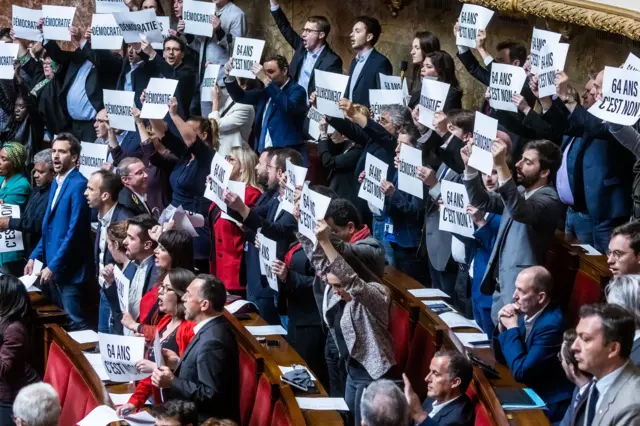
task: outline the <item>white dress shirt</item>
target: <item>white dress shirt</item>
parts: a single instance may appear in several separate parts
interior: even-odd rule
[[[145,284],[145,280],[148,268],[149,268],[154,260],[154,256],[152,255],[141,262],[138,266],[130,285],[129,292],[129,312],[133,319],[138,319],[140,312],[140,302],[143,295]]]
[[[629,362],[628,360],[627,362],[617,369],[602,378],[597,380],[595,385],[599,393],[598,400],[596,404],[596,412],[597,412],[603,399],[603,397],[610,388],[614,382],[620,375]]]
[[[215,316],[207,318],[196,325],[193,327],[194,336],[197,335],[200,330],[209,322],[222,315],[220,314]]]
[[[107,245],[106,237],[107,233],[107,228],[111,223],[114,211],[117,204],[114,204],[112,208],[102,217],[98,216],[98,220],[101,225],[101,229],[99,237],[99,283],[101,287],[104,287],[105,282],[102,276],[102,272],[104,268],[104,259],[106,251]]]
[[[524,320],[525,330],[525,341],[527,340],[536,320],[547,307],[550,303],[548,301],[537,313],[530,317],[525,316]]]
[[[432,406],[432,409],[428,415],[431,419],[432,418],[440,411],[446,406],[461,397],[459,396],[457,397],[452,399],[448,401],[441,403],[437,403],[435,400]]]
[[[69,174],[73,168],[71,168],[64,173],[60,175],[56,176],[57,187],[52,201],[51,208],[53,208],[54,207],[60,192],[65,179]]]

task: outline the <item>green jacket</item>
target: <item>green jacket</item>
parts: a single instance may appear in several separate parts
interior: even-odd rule
[[[2,186],[5,179],[4,177],[0,177],[0,198],[4,204],[19,205],[22,213],[28,199],[31,188],[28,179],[22,174],[15,174],[8,179],[6,185]],[[24,258],[24,251],[16,251],[12,252],[0,253],[0,265],[3,265],[9,262],[20,260]]]

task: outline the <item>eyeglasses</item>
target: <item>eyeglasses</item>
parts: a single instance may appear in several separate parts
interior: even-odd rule
[[[175,292],[175,288],[174,290],[171,286],[165,285],[163,284],[158,287],[158,292],[166,293],[169,292]]]
[[[606,250],[605,253],[608,258],[610,257],[611,258],[616,261],[627,254],[629,254],[627,252],[623,252],[616,250],[610,251],[612,250]]]
[[[311,32],[316,32],[318,33],[323,31],[307,28],[303,28],[301,31],[302,35],[303,34]]]

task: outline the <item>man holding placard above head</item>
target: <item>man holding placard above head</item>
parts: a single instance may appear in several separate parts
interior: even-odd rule
[[[251,67],[251,73],[264,84],[265,88],[246,91],[242,90],[233,76],[235,67],[231,59],[225,66],[226,87],[232,99],[236,102],[254,105],[256,112],[253,147],[256,152],[261,153],[266,147],[288,147],[302,151],[304,138],[302,129],[307,111],[307,99],[305,89],[289,77],[289,65],[286,59],[279,54],[265,59],[263,66],[255,61]]]
[[[374,18],[366,16],[360,16],[355,19],[352,31],[350,35],[351,46],[357,53],[350,66],[349,73],[349,80],[345,97],[354,103],[363,105],[369,108],[369,89],[380,89],[379,74],[391,75],[393,72],[393,68],[388,58],[380,53],[374,48],[382,32],[381,26],[378,20]]]

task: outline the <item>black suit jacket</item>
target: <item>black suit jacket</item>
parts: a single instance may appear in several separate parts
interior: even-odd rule
[[[370,107],[369,96],[369,89],[381,89],[380,83],[379,74],[392,75],[393,68],[388,58],[377,51],[373,49],[355,83],[353,93],[350,93],[351,81],[357,61],[354,57],[349,70],[349,80],[347,86],[346,92],[349,96],[344,96],[349,99],[354,103],[363,105],[367,107]]]
[[[119,194],[118,203],[124,206],[129,210],[135,215],[146,214],[151,214],[151,209],[147,210],[148,206],[145,201],[141,199],[136,195],[127,187],[123,187]],[[144,207],[147,206],[147,208]]]
[[[300,36],[292,27],[281,7],[276,10],[271,12],[278,28],[285,39],[294,50],[294,54],[290,62],[289,72],[292,77],[297,83],[307,51]],[[342,59],[326,44],[314,65],[314,69],[341,74],[343,65]],[[315,73],[312,73],[309,81],[309,85],[307,93],[310,94],[315,91]]]
[[[199,424],[212,417],[229,419],[236,422],[240,422],[239,405],[239,379],[240,375],[237,344],[235,336],[225,318],[221,315],[209,321],[199,330],[185,350],[174,373],[175,377],[171,387],[168,391],[170,399],[178,399],[192,402],[196,404]]]
[[[473,404],[467,395],[465,394],[443,407],[433,418],[428,417],[418,426],[473,426],[475,419],[475,410]],[[429,397],[423,404],[423,408],[428,412],[431,412],[434,400]]]

